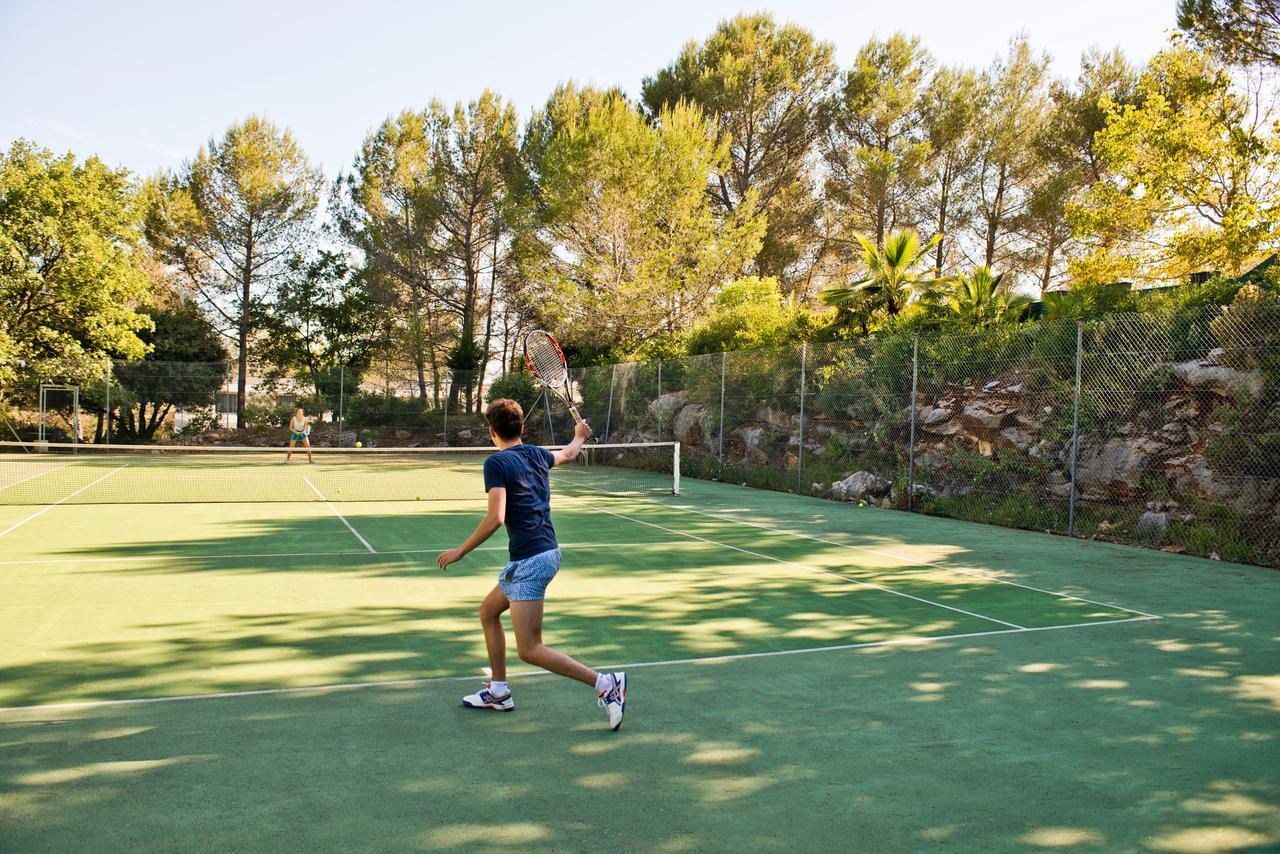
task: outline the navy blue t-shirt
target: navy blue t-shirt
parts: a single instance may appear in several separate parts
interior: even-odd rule
[[[550,515],[549,470],[555,462],[550,452],[536,445],[521,444],[493,454],[486,458],[483,468],[485,491],[498,487],[506,488],[506,502],[505,523],[508,533],[510,559],[515,562],[558,547]]]

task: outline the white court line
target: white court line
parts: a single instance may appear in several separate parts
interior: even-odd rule
[[[1017,624],[945,604],[880,585],[848,577],[839,573],[810,565],[791,561],[710,539],[614,512],[595,505],[590,505],[600,512],[678,535],[725,548],[745,554],[818,573],[826,574],[848,583],[870,588],[983,620],[1007,626],[1016,629],[1027,628]],[[571,500],[583,501],[571,496],[564,496]]]
[[[43,565],[74,563],[157,561],[172,561],[176,559],[194,559],[209,561],[255,558],[317,557],[362,556],[367,552],[351,551],[324,551],[318,552],[202,554],[175,552],[163,554],[102,557],[79,557],[69,556],[64,558],[0,561],[0,566]],[[561,543],[558,548],[565,549],[633,548],[649,546],[667,547],[699,544],[687,539],[668,541],[654,541],[623,543]],[[442,552],[454,546],[442,545],[437,547],[390,550],[374,554],[396,554],[407,555]],[[508,551],[507,545],[479,546],[472,551]]]
[[[1160,615],[1152,614],[1136,609],[1099,601],[1001,578],[972,569],[910,558],[863,546],[831,540],[795,531],[775,528],[761,524],[716,514],[686,506],[640,497],[632,497],[631,500],[643,501],[651,505],[690,513],[771,532],[810,540],[853,550],[861,551],[896,560],[909,565],[929,567],[1043,593],[1057,597],[1083,602],[1152,619],[1161,619]]]
[[[369,553],[378,553],[371,545],[351,524],[306,476],[301,476],[303,480],[324,503],[329,509],[365,547]]]
[[[1156,619],[1160,616],[1135,609],[1090,599],[1000,578],[972,569],[910,558],[854,544],[844,543],[795,531],[774,528],[761,524],[719,515],[690,507],[660,502],[650,502],[656,505],[755,528],[775,533],[793,536],[853,550],[857,550],[900,561],[909,565],[926,566],[1038,592]]]
[[[0,538],[52,509],[73,498],[99,483],[129,465],[127,463],[108,472],[97,479],[53,503],[46,506],[40,510],[12,525],[0,533]]]
[[[45,470],[0,487],[0,492],[17,486],[21,484],[59,470],[74,464],[71,462],[66,462]]]
[[[620,670],[682,665],[723,663],[749,659],[843,651],[877,647],[926,645],[945,641],[1081,628],[1147,621],[1160,618],[1143,616],[1130,618],[1040,627],[1006,629],[933,636],[919,636],[879,641],[806,648],[678,659],[645,661],[599,666],[603,670]],[[481,677],[477,675],[450,676],[348,683],[158,697],[55,703],[8,707],[0,707],[0,714],[81,709],[116,706],[137,705],[306,693],[348,691],[375,688],[406,687],[474,680]],[[531,671],[512,671],[508,677],[529,677],[554,675],[548,671],[540,669]]]

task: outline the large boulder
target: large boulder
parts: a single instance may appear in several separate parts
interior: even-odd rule
[[[763,422],[778,432],[786,432],[797,428],[799,423],[799,414],[775,409],[767,406],[762,408],[755,413],[755,419]]]
[[[698,447],[707,443],[708,432],[704,423],[706,412],[705,407],[699,404],[689,404],[680,409],[674,419],[673,430],[676,440],[686,445]]]
[[[858,471],[841,480],[831,483],[831,496],[836,499],[850,501],[876,499],[887,497],[892,487],[891,481],[874,473],[865,471]]]
[[[1137,494],[1142,475],[1151,467],[1152,458],[1168,447],[1149,438],[1113,438],[1102,444],[1082,446],[1077,469],[1077,483],[1082,497],[1088,500],[1100,500],[1110,497],[1125,497]]]
[[[759,464],[766,464],[770,461],[765,449],[766,443],[766,433],[765,428],[754,425],[735,428],[730,434],[738,446],[737,451],[743,462]]]
[[[945,403],[923,409],[918,416],[918,424],[923,431],[936,435],[950,436],[960,432],[962,426],[954,418],[954,410]]]
[[[1273,480],[1240,476],[1225,476],[1214,473],[1201,455],[1188,455],[1168,460],[1165,464],[1165,472],[1174,483],[1181,495],[1202,498],[1225,506],[1242,515],[1262,515],[1272,510],[1280,496],[1280,491]]]
[[[1255,397],[1261,393],[1266,382],[1258,371],[1244,372],[1218,364],[1215,357],[1200,360],[1192,360],[1174,364],[1172,368],[1173,375],[1189,387],[1210,391],[1225,397],[1237,392],[1246,392]]]
[[[961,419],[970,430],[987,434],[995,433],[1012,422],[1017,413],[1017,407],[1011,403],[1002,400],[990,398],[976,398],[965,406],[961,413]]]
[[[674,417],[688,402],[688,393],[684,391],[678,391],[663,394],[653,399],[648,405],[648,412],[668,425]]]

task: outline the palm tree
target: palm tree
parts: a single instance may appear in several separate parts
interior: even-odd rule
[[[952,281],[949,292],[945,294],[945,304],[957,318],[969,325],[979,327],[1019,319],[1033,301],[1029,296],[1013,293],[1003,285],[1004,274],[992,275],[989,267],[980,266],[967,276],[958,276]]]
[[[1069,318],[1079,318],[1084,315],[1085,301],[1081,294],[1072,290],[1054,290],[1043,292],[1041,299],[1045,307],[1045,318],[1051,321]]]
[[[865,236],[855,235],[862,248],[866,276],[844,287],[834,287],[823,292],[822,300],[829,305],[850,313],[852,320],[862,315],[864,330],[866,318],[878,312],[893,317],[912,303],[930,295],[935,287],[945,280],[926,277],[927,272],[916,271],[925,257],[940,240],[942,235],[936,235],[922,246],[918,234],[912,230],[893,231],[879,248]]]

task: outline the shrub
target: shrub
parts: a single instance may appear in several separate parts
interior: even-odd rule
[[[518,402],[526,408],[540,394],[541,388],[536,380],[531,374],[521,371],[510,371],[492,382],[485,391],[484,399],[486,403],[502,398],[508,398]]]
[[[244,425],[251,429],[274,428],[283,427],[292,415],[293,407],[287,404],[278,404],[272,396],[265,394],[253,394],[247,399],[244,410]]]

